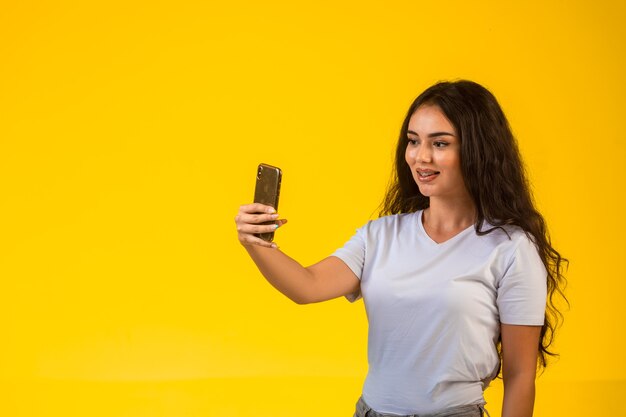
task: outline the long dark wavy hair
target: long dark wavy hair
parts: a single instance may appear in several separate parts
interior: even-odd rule
[[[532,195],[517,144],[505,115],[493,94],[482,86],[474,82],[462,80],[453,82],[440,82],[427,89],[412,103],[403,122],[396,150],[394,172],[379,214],[384,215],[413,212],[429,207],[429,198],[421,194],[405,158],[409,120],[419,107],[425,105],[437,105],[455,128],[460,140],[461,169],[465,184],[476,208],[475,230],[478,235],[484,235],[505,226],[516,226],[522,229],[536,245],[539,254],[547,271],[547,288],[548,292],[546,314],[538,348],[538,364],[540,369],[546,367],[548,356],[558,356],[548,349],[554,340],[555,331],[562,322],[563,317],[555,304],[555,297],[560,296],[567,303],[564,293],[566,282],[564,274],[568,261],[553,248],[544,218],[535,208]]]

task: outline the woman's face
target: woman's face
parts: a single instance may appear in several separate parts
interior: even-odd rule
[[[405,158],[410,168],[415,181],[422,195],[432,198],[442,198],[446,199],[467,198],[468,192],[465,186],[461,170],[460,153],[460,141],[456,130],[437,105],[422,105],[414,113],[409,120]]]

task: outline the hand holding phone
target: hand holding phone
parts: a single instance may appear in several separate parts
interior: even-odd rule
[[[257,169],[256,182],[254,200],[255,203],[259,203],[270,206],[277,210],[279,201],[281,181],[282,181],[282,171],[277,167],[261,163]],[[272,242],[274,237],[274,232],[254,234],[258,237],[268,242]],[[266,225],[277,224],[273,221],[268,221],[260,224]]]

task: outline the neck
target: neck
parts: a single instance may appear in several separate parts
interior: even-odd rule
[[[476,222],[476,210],[471,198],[467,197],[468,198],[451,200],[435,198],[431,198],[430,203],[430,207],[424,211],[423,222],[430,230],[451,231],[465,229]]]

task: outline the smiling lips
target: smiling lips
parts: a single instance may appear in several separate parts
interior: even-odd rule
[[[417,169],[416,172],[417,172],[419,181],[424,182],[429,182],[435,179],[437,177],[436,176],[441,172],[432,170],[424,169]]]

